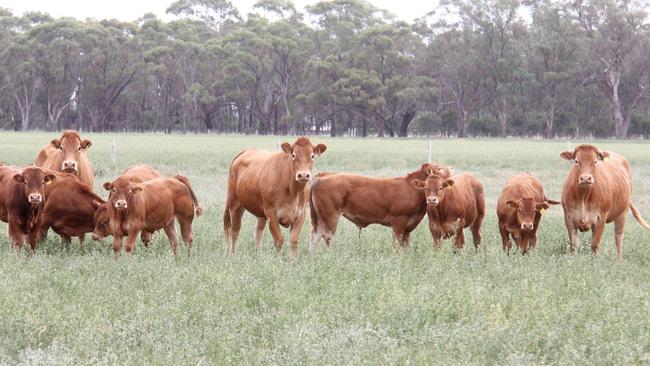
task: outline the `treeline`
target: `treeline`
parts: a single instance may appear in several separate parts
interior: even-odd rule
[[[260,0],[244,18],[228,0],[181,0],[173,2],[167,10],[175,20],[163,21],[150,13],[135,21],[58,19],[42,13],[26,13],[19,17],[0,7],[0,128],[18,130],[74,128],[85,131],[164,131],[278,134],[318,134],[368,136],[448,135],[467,136],[586,136],[609,137],[650,136],[650,36],[646,0],[443,0],[440,7],[411,23],[404,22],[362,0],[321,1],[300,11],[288,0]]]

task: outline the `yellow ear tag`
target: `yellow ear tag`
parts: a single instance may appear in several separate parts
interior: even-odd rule
[[[545,210],[545,209],[542,208],[540,211],[540,214],[544,214]]]
[[[608,155],[607,157],[605,157],[603,158],[603,162],[607,162],[609,159]]]

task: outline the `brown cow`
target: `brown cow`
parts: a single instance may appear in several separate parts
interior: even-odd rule
[[[534,249],[537,242],[537,232],[543,211],[549,208],[549,204],[560,204],[560,202],[547,198],[544,193],[543,187],[540,181],[532,175],[523,173],[510,177],[503,188],[499,196],[496,209],[499,222],[499,229],[502,239],[503,250],[508,254],[511,247],[510,235],[524,255],[529,249]]]
[[[485,206],[484,189],[480,182],[469,174],[460,174],[449,177],[435,173],[428,175],[425,181],[415,179],[411,184],[424,192],[427,205],[427,214],[429,221],[429,227],[433,238],[434,248],[439,250],[441,237],[448,238],[455,235],[455,251],[458,252],[463,246],[465,242],[463,228],[471,227],[474,244],[477,251],[481,243],[481,235],[480,230],[485,212]]]
[[[278,254],[284,242],[279,226],[290,227],[290,242],[292,254],[296,254],[299,235],[305,220],[307,203],[309,198],[309,185],[314,159],[325,152],[327,145],[321,144],[314,146],[307,137],[299,137],[293,144],[283,143],[279,152],[267,152],[254,149],[246,149],[234,158],[230,166],[228,181],[228,195],[223,219],[226,245],[230,244],[230,249],[234,254],[243,216],[245,209],[257,217],[257,226],[255,234],[256,249],[260,249],[263,231],[267,220]]]
[[[84,247],[83,241],[86,233],[93,232],[95,226],[94,217],[98,207],[105,204],[104,200],[93,192],[89,185],[80,181],[76,176],[70,173],[53,173],[58,177],[55,181],[45,187],[45,194],[48,199],[44,206],[41,220],[39,220],[39,229],[42,238],[51,227],[60,236],[65,244],[69,244],[71,236],[78,237],[83,251]]]
[[[134,183],[140,183],[161,177],[160,173],[155,169],[147,165],[138,165],[127,168],[120,176]],[[111,234],[110,232],[108,212],[106,204],[102,203],[97,209],[94,217],[95,227],[93,235],[93,240],[103,240]],[[141,238],[146,248],[150,249],[150,244],[152,241],[152,233],[150,232],[142,231]]]
[[[106,190],[110,192],[107,202],[108,214],[110,222],[110,231],[113,236],[113,243],[114,257],[118,259],[122,246],[123,236],[127,235],[127,241],[125,247],[126,254],[130,256],[135,244],[136,237],[140,231],[153,232],[163,228],[170,241],[174,255],[176,255],[178,243],[174,226],[174,219],[178,220],[182,236],[189,256],[192,242],[192,223],[195,216],[200,216],[202,210],[187,178],[179,175],[174,178],[156,178],[136,185],[124,177],[119,177],[112,182],[107,182],[103,185]]]
[[[577,230],[585,232],[591,229],[592,233],[591,247],[594,254],[598,254],[601,240],[606,223],[614,222],[615,230],[615,239],[618,258],[622,260],[622,243],[627,212],[629,207],[639,223],[650,232],[650,227],[643,219],[633,204],[631,199],[632,189],[631,169],[627,161],[623,156],[613,152],[603,151],[592,145],[580,145],[572,151],[565,151],[561,153],[561,158],[574,162],[565,179],[562,194],[562,202],[565,220],[571,245],[571,252],[575,254],[579,241]]]
[[[449,174],[449,170],[436,165],[423,164],[420,169],[401,177],[385,178],[376,178],[357,175],[343,174],[319,174],[312,183],[310,195],[310,209],[312,225],[312,236],[310,246],[310,251],[314,250],[322,237],[329,248],[336,232],[338,221],[341,215],[354,223],[360,230],[371,224],[378,224],[391,227],[393,232],[393,251],[395,251],[398,241],[404,250],[408,247],[410,234],[417,226],[423,218],[426,212],[426,202],[416,188],[412,185],[412,181],[425,179],[428,171],[434,169],[442,174]]]
[[[81,140],[79,133],[76,131],[66,130],[60,139],[54,139],[38,153],[35,163],[38,166],[60,172],[74,173],[81,181],[88,184],[93,188],[93,167],[85,152],[91,147],[92,143],[90,140]]]
[[[0,220],[8,223],[8,234],[12,247],[16,247],[19,255],[27,237],[30,248],[30,255],[34,252],[40,232],[36,230],[46,198],[44,191],[44,186],[55,180],[56,176],[38,167],[30,166],[23,169],[11,166],[0,166]]]

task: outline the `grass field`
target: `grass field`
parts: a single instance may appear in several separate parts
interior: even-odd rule
[[[165,236],[157,233],[151,255],[138,242],[133,258],[113,261],[110,240],[89,243],[83,254],[75,239],[69,250],[62,250],[58,237],[51,233],[32,259],[19,258],[10,250],[4,223],[0,229],[0,364],[175,364],[585,364],[650,364],[650,237],[629,214],[623,247],[624,263],[616,261],[612,226],[607,227],[599,257],[592,257],[586,235],[577,256],[567,254],[567,240],[560,207],[551,208],[543,217],[537,251],[528,256],[503,254],[493,207],[504,180],[516,172],[529,171],[541,179],[550,197],[559,199],[562,181],[569,165],[558,156],[570,143],[514,140],[433,140],[433,160],[476,175],[486,186],[488,211],[483,228],[484,245],[477,254],[470,243],[459,256],[452,253],[452,242],[444,241],[442,251],[434,252],[425,221],[414,231],[409,253],[392,255],[390,229],[373,225],[359,234],[355,226],[342,218],[333,251],[320,247],[316,255],[308,255],[309,219],[305,225],[296,259],[290,257],[287,243],[281,256],[276,256],[267,230],[262,252],[255,253],[252,233],[255,219],[246,214],[236,256],[224,255],[222,221],[228,163],[234,155],[247,146],[275,149],[278,137],[118,135],[87,135],[95,142],[88,154],[95,165],[95,191],[105,197],[100,185],[134,163],[148,163],[167,175],[182,173],[190,178],[206,213],[195,221],[193,256],[173,258]],[[427,160],[426,140],[313,139],[328,145],[328,151],[315,163],[315,171],[351,172],[376,176],[404,175]],[[626,155],[633,167],[635,203],[645,217],[650,220],[650,147],[647,143],[605,141],[598,145]],[[1,161],[21,165],[32,162],[38,150],[55,135],[0,133]],[[116,138],[117,164],[111,161],[111,143]]]

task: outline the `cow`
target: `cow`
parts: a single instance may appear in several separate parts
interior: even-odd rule
[[[69,244],[72,236],[78,237],[83,251],[84,247],[84,238],[86,233],[93,233],[95,226],[94,217],[99,205],[105,205],[105,201],[93,192],[91,187],[87,184],[82,182],[73,174],[52,172],[57,177],[55,181],[45,187],[45,194],[48,198],[44,205],[41,219],[39,223],[38,228],[43,238],[50,227],[62,238],[64,244]]]
[[[192,243],[192,223],[195,217],[201,216],[202,211],[195,194],[187,178],[182,176],[177,176],[173,178],[157,178],[137,184],[123,177],[119,177],[114,181],[104,183],[103,188],[110,192],[107,202],[107,208],[110,225],[110,231],[113,236],[114,259],[119,258],[124,236],[128,236],[125,246],[126,255],[130,256],[134,248],[137,235],[140,231],[153,232],[163,228],[170,242],[173,254],[177,255],[178,242],[174,225],[174,218],[178,221],[182,237],[187,249],[187,253],[189,257]]]
[[[498,220],[498,224],[504,252],[509,253],[511,246],[510,235],[523,254],[527,254],[529,247],[533,251],[537,242],[537,232],[543,212],[553,205],[561,203],[546,197],[542,184],[537,178],[529,174],[522,173],[513,176],[508,179],[499,196],[496,209]]]
[[[30,255],[34,253],[40,232],[36,229],[47,197],[44,191],[44,186],[54,181],[57,177],[36,166],[29,166],[23,169],[12,166],[4,166],[0,167],[0,220],[8,223],[8,235],[13,248],[17,249],[19,256],[26,239],[30,246]]]
[[[622,242],[624,234],[624,227],[628,208],[632,211],[634,217],[644,228],[650,231],[650,227],[641,216],[639,212],[632,203],[632,185],[631,170],[627,161],[623,156],[611,151],[604,151],[593,145],[585,144],[577,147],[571,151],[563,151],[560,155],[563,159],[574,162],[564,181],[561,200],[564,212],[565,223],[569,236],[571,253],[575,253],[579,243],[577,231],[585,232],[592,230],[591,248],[594,255],[599,254],[600,244],[606,223],[614,222],[616,250],[618,258],[622,261]]]
[[[422,220],[426,212],[426,202],[420,193],[411,183],[415,180],[424,180],[428,173],[434,170],[442,174],[449,175],[450,169],[426,163],[421,165],[419,169],[401,177],[379,178],[348,174],[320,173],[311,184],[310,201],[310,213],[312,225],[312,234],[310,246],[312,253],[322,237],[327,247],[331,247],[339,219],[341,215],[351,221],[361,230],[371,224],[378,224],[391,227],[393,234],[393,252],[397,251],[397,242],[404,250],[408,249],[410,234]]]
[[[427,213],[429,224],[429,228],[433,238],[434,249],[439,250],[441,238],[449,238],[455,235],[455,252],[458,253],[464,245],[464,228],[471,227],[474,245],[477,251],[481,243],[481,234],[480,230],[485,213],[485,202],[483,186],[477,179],[468,174],[459,174],[450,176],[434,173],[427,176],[425,180],[416,179],[412,181],[413,186],[424,192],[424,196],[427,206]]]
[[[126,169],[120,176],[125,178],[133,183],[140,183],[161,177],[160,173],[155,169],[147,165],[136,165]],[[108,210],[106,204],[104,203],[99,205],[94,215],[95,228],[92,236],[94,240],[103,240],[111,234],[109,224]],[[147,249],[150,249],[150,245],[152,241],[152,232],[141,231],[141,239]]]
[[[65,130],[60,139],[54,139],[38,153],[35,161],[35,165],[48,169],[60,172],[65,172],[75,174],[83,182],[88,184],[93,188],[93,167],[85,152],[92,146],[92,142],[86,139],[81,140],[79,133],[77,131]]]
[[[258,218],[255,234],[256,249],[261,249],[262,236],[267,220],[277,253],[281,250],[284,241],[279,226],[290,227],[290,242],[292,255],[296,254],[299,235],[306,217],[306,208],[309,198],[309,183],[312,177],[312,168],[315,159],[323,154],[327,147],[323,144],[313,145],[308,137],[300,137],[292,144],[286,142],[282,144],[280,152],[267,152],[252,148],[244,150],[234,158],[230,165],[227,187],[227,201],[223,217],[226,251],[229,243],[231,251],[234,255],[243,214],[246,210]]]

